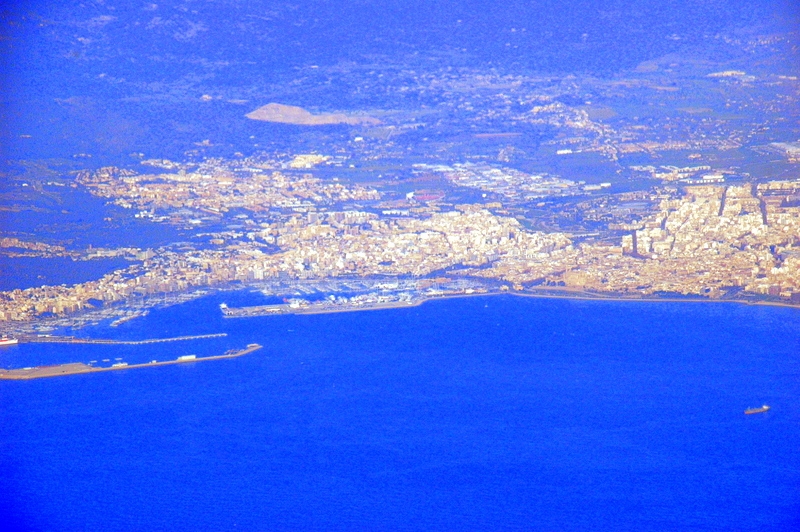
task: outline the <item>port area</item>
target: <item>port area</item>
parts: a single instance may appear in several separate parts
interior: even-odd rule
[[[195,340],[226,337],[228,333],[216,333],[212,334],[149,339],[137,340],[120,340],[108,339],[84,338],[69,336],[38,335],[36,336],[19,336],[18,338],[20,343],[58,343],[81,344],[127,345],[142,345],[158,343]]]
[[[194,355],[187,355],[181,356],[174,360],[164,361],[152,361],[148,363],[136,364],[128,364],[121,362],[108,367],[99,367],[78,362],[56,365],[7,370],[0,368],[0,380],[25,380],[81,374],[152,367],[235,358],[257,351],[264,346],[253,343],[240,350],[231,350],[221,355],[198,357]]]
[[[729,303],[756,305],[770,305],[796,308],[800,308],[798,305],[755,298],[715,298],[666,294],[655,294],[646,296],[639,294],[594,292],[578,288],[558,286],[532,286],[526,287],[516,284],[512,286],[503,284],[497,285],[461,280],[460,286],[451,288],[440,286],[419,290],[412,289],[399,292],[374,292],[345,296],[330,295],[324,299],[312,300],[297,297],[284,299],[284,303],[278,304],[236,307],[231,307],[224,303],[220,304],[220,309],[224,318],[246,318],[293,314],[322,314],[417,307],[430,300],[482,296],[505,295],[536,298],[634,302]]]
[[[241,307],[236,308],[221,306],[221,310],[225,318],[241,318],[288,314],[318,314],[401,308],[417,306],[423,303],[427,299],[421,298],[401,300],[366,302],[332,302],[328,301],[314,302],[303,301],[299,304],[295,302],[284,304]]]

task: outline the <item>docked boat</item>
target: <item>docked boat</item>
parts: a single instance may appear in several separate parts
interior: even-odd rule
[[[768,411],[771,407],[765,404],[760,407],[756,408],[749,408],[744,411],[744,414],[748,415],[753,414],[763,413]]]
[[[3,337],[0,337],[0,346],[5,346],[17,344],[19,342],[18,339],[5,336],[1,336]]]

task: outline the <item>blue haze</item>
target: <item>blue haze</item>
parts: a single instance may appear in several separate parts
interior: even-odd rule
[[[23,382],[0,381],[0,527],[4,530],[490,530],[791,531],[800,529],[800,321],[797,310],[724,304],[591,302],[490,297],[432,302],[414,309],[224,321],[217,310],[220,297],[208,297],[112,328],[95,327],[92,336],[130,338],[228,332],[228,338],[142,347],[75,346],[28,344],[0,349],[0,368],[120,358],[130,363],[171,359],[184,354],[211,355],[259,341],[265,349],[238,359]],[[605,76],[670,53],[721,61],[732,59],[716,34],[750,35],[747,28],[797,28],[796,1],[668,1],[610,2],[362,1],[160,2],[156,12],[147,3],[28,0],[3,6],[0,22],[0,159],[66,157],[74,163],[131,165],[131,152],[180,159],[202,139],[220,140],[228,151],[244,150],[250,138],[299,151],[314,148],[306,130],[277,126],[272,137],[242,114],[270,101],[334,110],[433,106],[436,102],[407,102],[347,85],[284,86],[311,65],[386,65],[420,70],[464,67],[488,70]],[[100,233],[90,229],[114,211],[78,193],[59,216],[4,211],[0,228],[86,244],[153,246],[178,239],[178,231],[137,223]],[[3,259],[1,289],[51,282],[75,282],[103,273],[111,263],[81,263],[80,271],[42,271],[37,259]],[[761,416],[743,416],[743,409],[766,403],[774,408]],[[248,294],[225,294],[229,304],[256,303]],[[203,93],[218,99],[200,105]]]
[[[231,147],[226,154],[245,149],[251,135],[265,141],[262,126],[242,123],[242,115],[269,100],[334,109],[401,108],[409,103],[378,90],[360,91],[358,87],[327,79],[312,87],[288,83],[308,66],[363,65],[418,70],[458,67],[494,69],[499,71],[606,76],[668,54],[682,54],[714,61],[736,59],[742,52],[729,50],[717,36],[730,32],[740,36],[769,27],[776,31],[796,30],[800,9],[793,0],[638,0],[634,6],[622,0],[602,2],[549,0],[502,2],[479,0],[393,0],[357,1],[305,0],[298,2],[259,0],[251,2],[190,0],[146,3],[113,0],[98,2],[23,0],[0,9],[0,119],[7,127],[0,129],[0,155],[12,158],[70,157],[77,152],[90,152],[94,164],[131,163],[130,152],[143,152],[149,157],[178,158],[197,141],[208,138]],[[223,98],[212,105],[197,105],[202,93]],[[250,108],[224,102],[228,98],[249,100]],[[299,140],[295,131],[281,131],[280,137]],[[413,108],[436,103],[413,101]]]
[[[330,315],[223,320],[214,309],[221,299],[212,297],[164,310],[118,328],[123,338],[228,331],[227,339],[122,349],[25,345],[1,351],[2,365],[122,357],[127,361],[162,360],[188,353],[207,355],[255,341],[266,348],[238,359],[23,382],[0,382],[2,513],[26,530],[356,530],[694,530],[789,531],[800,526],[800,405],[799,321],[796,310],[723,304],[583,302],[498,296],[430,302],[418,308]],[[742,409],[766,402],[774,407],[767,415],[745,416]],[[247,294],[227,294],[226,301],[248,302]]]

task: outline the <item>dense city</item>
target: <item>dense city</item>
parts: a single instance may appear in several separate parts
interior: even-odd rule
[[[384,110],[370,106],[353,114],[334,108],[305,108],[272,103],[242,115],[242,120],[297,128],[298,147],[269,148],[256,138],[248,154],[214,155],[215,139],[203,139],[179,161],[135,155],[136,163],[37,175],[25,172],[12,181],[16,196],[33,202],[73,192],[87,194],[105,203],[105,223],[118,226],[126,220],[178,230],[183,237],[169,244],[78,247],[32,234],[9,234],[0,239],[0,255],[13,258],[67,258],[79,262],[118,259],[126,264],[89,281],[12,289],[0,293],[0,322],[8,334],[23,328],[86,324],[87,315],[124,321],[143,314],[149,306],[183,301],[212,290],[258,287],[277,297],[296,295],[296,286],[341,280],[428,281],[402,291],[381,288],[381,301],[483,292],[631,298],[675,297],[800,304],[800,148],[789,119],[796,114],[800,80],[782,71],[749,72],[665,57],[611,79],[524,75],[472,69],[420,70],[412,65],[303,71],[299,75],[306,83],[326,74],[384,99]],[[378,301],[375,290],[357,294],[347,287],[318,292],[346,302],[346,296]],[[203,93],[197,105],[213,105],[221,97]],[[28,210],[23,199],[11,210]],[[773,42],[748,44],[769,48]]]

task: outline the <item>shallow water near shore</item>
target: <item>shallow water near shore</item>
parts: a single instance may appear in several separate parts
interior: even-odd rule
[[[358,529],[417,530],[487,529],[602,530],[792,530],[800,526],[800,378],[800,321],[797,309],[720,304],[599,302],[495,296],[433,301],[415,308],[321,315],[297,315],[225,320],[217,310],[221,295],[150,313],[114,329],[96,328],[92,335],[139,338],[227,332],[226,338],[141,346],[24,344],[0,351],[2,367],[121,358],[130,363],[194,354],[208,356],[257,341],[264,349],[236,359],[0,384],[1,512],[20,530]],[[765,403],[773,407],[768,413],[745,417],[743,409]]]

